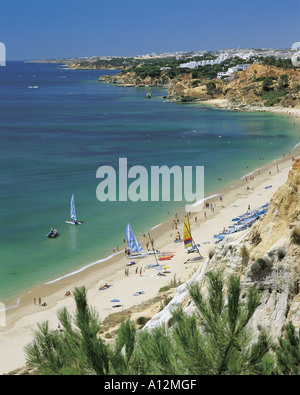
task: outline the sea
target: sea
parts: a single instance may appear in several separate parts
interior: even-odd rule
[[[204,166],[205,196],[209,196],[219,187],[223,187],[283,155],[290,151],[299,141],[295,125],[284,116],[270,113],[241,112],[220,110],[202,104],[171,102],[166,99],[167,89],[120,87],[98,81],[100,75],[120,72],[108,70],[69,70],[61,64],[45,63],[7,62],[6,67],[0,67],[0,301],[4,302],[12,298],[16,299],[36,286],[62,278],[99,261],[103,261],[124,247],[126,224],[130,223],[137,236],[152,229],[183,207],[184,202],[164,201],[160,195],[160,201],[99,201],[96,193],[100,180],[96,176],[99,166],[111,166],[118,173],[119,158],[127,158],[128,168],[141,165],[148,170],[153,166]],[[70,218],[70,200],[74,193],[78,220],[83,221],[81,226],[71,226],[64,222]],[[45,237],[52,227],[59,231],[59,236],[53,240]],[[146,96],[150,91],[152,95],[151,100]]]

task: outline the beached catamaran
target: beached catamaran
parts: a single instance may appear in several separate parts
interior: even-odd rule
[[[194,252],[198,252],[198,253],[201,257],[198,247],[193,240],[190,227],[189,218],[187,214],[185,219],[184,226],[183,234],[184,240],[184,248],[186,248],[188,253]]]
[[[76,214],[74,198],[74,193],[71,198],[70,211],[70,220],[67,220],[66,222],[67,224],[76,225],[81,225],[81,222],[78,221],[77,218]]]
[[[128,247],[130,254],[126,257],[132,259],[147,257],[146,256],[148,255],[143,249],[141,245],[138,240],[133,233],[132,229],[130,224],[127,224],[126,231],[126,235]]]

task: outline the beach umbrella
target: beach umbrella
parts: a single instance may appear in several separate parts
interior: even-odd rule
[[[120,300],[116,299],[114,299],[109,302],[120,302]]]
[[[164,266],[163,269],[165,269],[170,268],[168,266]]]

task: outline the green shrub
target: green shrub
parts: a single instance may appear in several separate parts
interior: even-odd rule
[[[211,260],[215,253],[215,250],[213,249],[212,248],[209,252],[209,259]]]
[[[139,325],[143,325],[143,326],[148,322],[150,318],[149,318],[142,316],[140,317],[138,317],[136,321],[137,324]]]
[[[246,266],[248,264],[249,260],[249,253],[245,245],[243,245],[240,250],[241,255],[242,259],[242,264]]]
[[[258,276],[262,275],[271,269],[272,265],[272,262],[269,260],[265,258],[258,258],[251,266],[250,270],[253,275]]]
[[[161,292],[165,292],[170,290],[171,286],[170,285],[166,285],[166,286],[161,287],[158,292],[160,293]]]
[[[278,260],[281,261],[286,256],[286,252],[284,248],[279,248],[277,251]]]
[[[294,228],[291,234],[291,239],[292,243],[299,245],[300,245],[300,229],[298,228]]]
[[[164,300],[160,303],[160,307],[159,311],[161,311],[169,304],[172,299],[172,296],[168,296],[164,295]]]
[[[278,91],[274,91],[276,92],[271,91],[263,93],[262,96],[262,100],[266,101],[265,102],[264,105],[267,107],[271,107],[281,101],[282,99],[286,94],[286,92],[282,90]]]
[[[261,232],[256,231],[254,235],[252,236],[251,243],[255,246],[257,246],[262,240],[260,233]]]

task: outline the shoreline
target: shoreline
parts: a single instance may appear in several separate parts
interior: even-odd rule
[[[37,324],[48,320],[51,327],[56,328],[58,324],[56,314],[59,309],[65,306],[71,311],[75,308],[73,298],[64,296],[67,291],[72,291],[75,287],[84,285],[88,291],[88,301],[90,305],[96,307],[102,322],[110,313],[119,312],[120,308],[113,309],[110,300],[114,298],[120,298],[122,311],[148,300],[157,295],[159,289],[167,284],[173,279],[174,275],[183,282],[190,278],[193,273],[203,261],[190,262],[182,263],[193,256],[185,253],[182,243],[173,243],[178,230],[172,230],[171,227],[174,217],[170,217],[165,221],[154,226],[150,231],[155,241],[155,248],[164,251],[176,252],[173,259],[167,262],[171,272],[164,277],[158,276],[155,269],[143,269],[142,276],[133,272],[137,269],[156,262],[152,254],[144,259],[136,260],[136,265],[130,267],[130,277],[125,276],[124,271],[128,262],[123,251],[119,251],[107,257],[86,265],[72,272],[34,288],[19,299],[19,305],[6,311],[7,326],[0,328],[0,344],[2,351],[0,359],[0,375],[24,366],[25,362],[23,347],[32,340],[32,330],[37,328]],[[213,233],[218,233],[226,226],[230,225],[230,219],[247,211],[248,204],[254,209],[254,204],[268,203],[271,197],[278,187],[286,181],[287,175],[292,165],[292,157],[300,154],[300,148],[298,143],[288,155],[265,164],[261,168],[250,172],[255,181],[248,180],[250,173],[242,177],[238,180],[234,180],[224,187],[218,188],[204,199],[214,205],[214,212],[204,208],[191,216],[191,227],[194,239],[201,244],[200,251],[204,258],[214,246],[212,237]],[[280,113],[294,117],[299,123],[300,117],[300,110],[282,109]],[[182,234],[182,230],[185,212],[184,208],[177,213],[180,220],[178,231]],[[46,307],[33,304],[33,298],[40,298],[47,303]],[[97,289],[105,283],[113,285],[107,290],[101,292]],[[263,190],[263,186],[271,183],[275,187],[268,190]],[[146,293],[134,297],[134,293],[141,289]],[[149,240],[138,237],[143,246]],[[221,207],[220,194],[223,198],[225,208]],[[277,164],[280,168],[280,173],[274,172]],[[256,196],[259,189],[261,189],[261,196]],[[216,106],[216,103],[204,102],[207,104]],[[246,185],[254,189],[246,190]],[[212,233],[206,230],[205,223]],[[195,219],[196,215],[198,219],[196,224]]]

